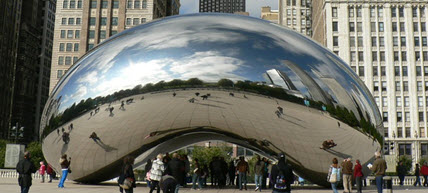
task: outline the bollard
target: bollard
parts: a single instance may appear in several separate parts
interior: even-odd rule
[[[383,178],[385,190],[387,190],[384,192],[389,193],[393,193],[392,182],[392,177],[390,176],[384,176]]]

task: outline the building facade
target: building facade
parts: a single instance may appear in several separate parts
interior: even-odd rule
[[[427,38],[428,1],[393,0],[359,1],[322,0],[313,2],[313,21],[318,24],[314,28],[313,38],[330,49],[348,63],[353,70],[358,74],[372,93],[382,115],[385,129],[385,142],[384,152],[393,164],[399,155],[409,156],[416,164],[422,159],[427,160],[428,156],[427,122],[428,116],[428,42]]]
[[[288,27],[305,35],[312,36],[312,0],[279,0],[279,24]]]
[[[52,56],[52,62],[49,93],[54,88],[58,81],[77,60],[89,50],[111,36],[126,29],[151,21],[151,20],[168,16],[178,14],[180,6],[179,0],[129,0],[125,1],[117,0],[92,0],[88,1],[76,0],[62,0],[57,2],[55,28]]]
[[[18,44],[19,28],[21,11],[22,1],[20,0],[7,0],[3,1],[0,1],[0,58],[2,62],[0,73],[0,79],[1,77],[0,86],[0,138],[7,139],[9,134],[12,107],[13,101],[13,97],[15,74],[15,67],[17,50]]]
[[[246,6],[246,0],[199,0],[199,12],[213,12],[226,13],[245,12]]]
[[[279,23],[278,14],[279,13],[278,10],[271,10],[271,7],[267,6],[266,7],[262,7],[261,10],[261,14],[260,18],[266,20],[270,21],[274,23]]]

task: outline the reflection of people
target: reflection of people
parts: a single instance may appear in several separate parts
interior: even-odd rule
[[[100,139],[94,131],[89,137],[90,138],[94,140],[96,143],[98,139],[99,141]]]
[[[61,180],[60,181],[58,185],[58,188],[64,188],[64,181],[66,180],[69,170],[68,170],[71,163],[71,156],[68,161],[67,158],[67,154],[63,154],[65,155],[62,155],[60,159],[60,163],[62,170]]]
[[[360,160],[357,159],[356,162],[356,164],[354,168],[354,178],[356,183],[357,189],[357,193],[362,193],[362,177],[363,179],[362,167],[360,163]]]
[[[30,160],[30,154],[29,152],[25,152],[24,155],[24,159],[20,160],[17,165],[16,168],[17,171],[19,175],[18,179],[19,185],[21,188],[21,193],[28,193],[31,185],[32,185],[32,178],[31,174],[36,172],[38,170]]]
[[[397,171],[398,176],[400,181],[400,186],[403,186],[404,179],[407,172],[405,166],[404,166],[402,161],[400,161],[396,169]]]
[[[415,168],[415,172],[414,172],[416,179],[413,185],[416,186],[419,184],[419,186],[421,186],[420,177],[420,170],[419,165],[420,164],[416,163]]]
[[[47,164],[47,168],[46,172],[49,176],[49,181],[47,182],[51,183],[53,178],[54,178],[56,174],[53,170],[51,165],[49,164]]]
[[[173,91],[173,97],[177,96],[176,95],[175,91],[174,93]]]
[[[248,162],[245,161],[243,156],[241,156],[239,161],[237,167],[236,166],[238,173],[239,185],[239,189],[242,190],[242,184],[244,184],[244,189],[247,190],[247,174],[249,174],[249,167]]]
[[[114,107],[111,107],[109,108],[110,116],[113,116],[113,113],[112,113],[114,109]]]
[[[328,140],[327,140],[323,142],[321,147],[319,148],[322,149],[329,149],[333,147],[337,146],[332,139]]]
[[[381,156],[380,152],[375,152],[375,156],[376,160],[374,161],[373,165],[369,164],[368,167],[374,172],[375,176],[376,184],[378,192],[378,193],[382,193],[383,183],[383,177],[387,168],[386,162],[385,160],[381,158]]]
[[[280,113],[283,114],[285,114],[283,112],[283,108],[279,106],[277,108]]]

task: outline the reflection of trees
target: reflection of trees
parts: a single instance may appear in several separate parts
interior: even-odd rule
[[[190,78],[192,79],[185,80],[175,79],[168,82],[162,81],[155,84],[149,83],[143,86],[142,85],[138,85],[131,89],[121,90],[109,95],[103,97],[99,96],[93,99],[89,98],[85,100],[81,100],[78,104],[75,103],[60,114],[55,117],[51,117],[48,124],[44,129],[42,136],[42,138],[60,126],[70,121],[74,118],[94,109],[99,105],[113,102],[128,97],[135,95],[153,92],[156,92],[173,89],[202,88],[222,88],[232,90],[248,92],[275,98],[303,105],[304,103],[304,99],[287,93],[283,88],[269,86],[258,82],[246,81],[237,81],[235,84],[232,80],[226,79],[222,79],[215,83],[208,83],[196,78]],[[310,102],[310,107],[320,110],[322,110],[325,106],[330,115],[354,128],[361,128],[361,131],[372,136],[382,144],[383,138],[372,124],[361,115],[360,114],[361,119],[359,121],[355,116],[354,112],[336,105],[327,105],[319,101],[314,101],[310,99],[305,99]]]

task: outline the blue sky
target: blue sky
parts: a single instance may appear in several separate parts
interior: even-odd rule
[[[250,13],[250,16],[260,18],[260,13],[262,5],[263,6],[270,6],[273,10],[277,10],[278,8],[278,0],[247,0],[246,3],[246,11]],[[198,5],[199,7],[199,0],[180,0],[181,5],[180,10],[180,14],[197,13],[199,10]]]

